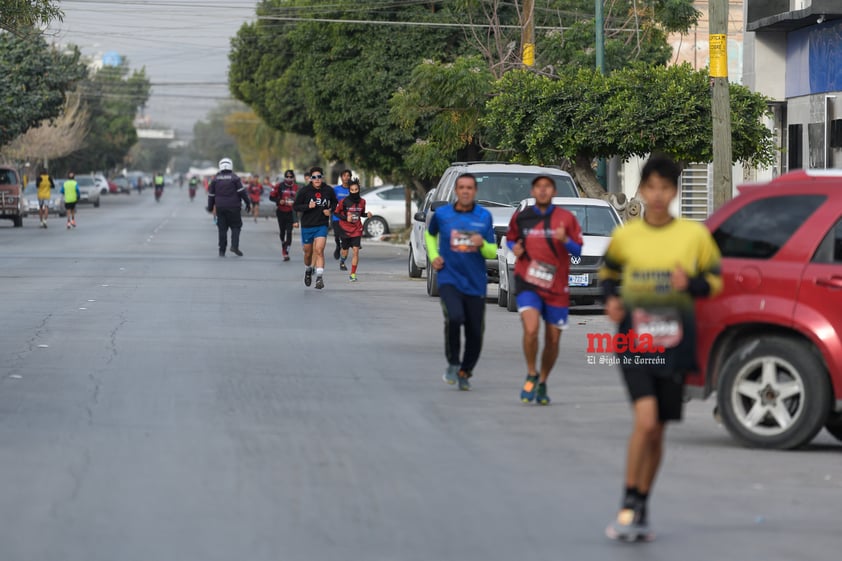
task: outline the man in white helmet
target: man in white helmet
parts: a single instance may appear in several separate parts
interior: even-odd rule
[[[244,204],[248,213],[252,207],[244,185],[239,177],[233,173],[233,164],[229,158],[224,158],[219,161],[219,172],[211,181],[208,192],[208,212],[216,211],[219,240],[219,256],[224,258],[227,246],[227,230],[231,228],[231,252],[239,256],[243,255],[239,248],[239,239],[242,226],[241,209],[241,200]]]

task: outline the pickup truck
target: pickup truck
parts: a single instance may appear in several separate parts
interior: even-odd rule
[[[23,199],[22,195],[23,187],[20,177],[16,169],[6,166],[0,166],[0,218],[9,219],[13,221],[14,227],[22,227],[22,223],[25,212],[23,205]]]

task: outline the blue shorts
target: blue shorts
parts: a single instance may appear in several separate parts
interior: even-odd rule
[[[301,233],[302,245],[308,245],[312,244],[315,238],[326,238],[327,236],[328,227],[326,226],[309,227],[305,227],[301,228]]]
[[[516,296],[516,300],[519,313],[527,309],[533,309],[538,310],[545,322],[555,326],[560,329],[566,329],[568,325],[568,308],[561,306],[553,306],[547,305],[539,295],[533,291],[524,291]]]

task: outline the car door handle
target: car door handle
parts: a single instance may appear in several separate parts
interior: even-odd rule
[[[838,276],[833,276],[829,278],[820,278],[815,281],[817,285],[825,287],[832,288],[842,289],[842,277]]]

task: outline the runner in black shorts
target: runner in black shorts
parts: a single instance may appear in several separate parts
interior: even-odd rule
[[[339,229],[340,249],[340,270],[347,270],[345,263],[350,248],[353,254],[351,266],[350,281],[357,282],[356,272],[359,260],[359,253],[363,231],[363,217],[371,218],[372,214],[366,211],[366,201],[360,195],[360,186],[358,178],[349,183],[349,194],[339,202],[335,215],[337,219],[333,226]]]
[[[618,331],[634,342],[630,349],[618,355],[629,395],[633,404],[634,422],[628,444],[624,496],[616,520],[605,529],[610,538],[632,541],[651,538],[647,517],[647,500],[661,461],[666,422],[680,420],[682,415],[684,375],[695,368],[695,332],[694,299],[714,295],[722,289],[718,248],[705,226],[693,221],[673,218],[669,212],[669,204],[677,196],[680,168],[669,158],[654,156],[643,167],[639,190],[647,211],[643,219],[629,222],[615,231],[605,254],[604,265],[599,274],[606,298],[605,310],[610,319],[618,324]]]

